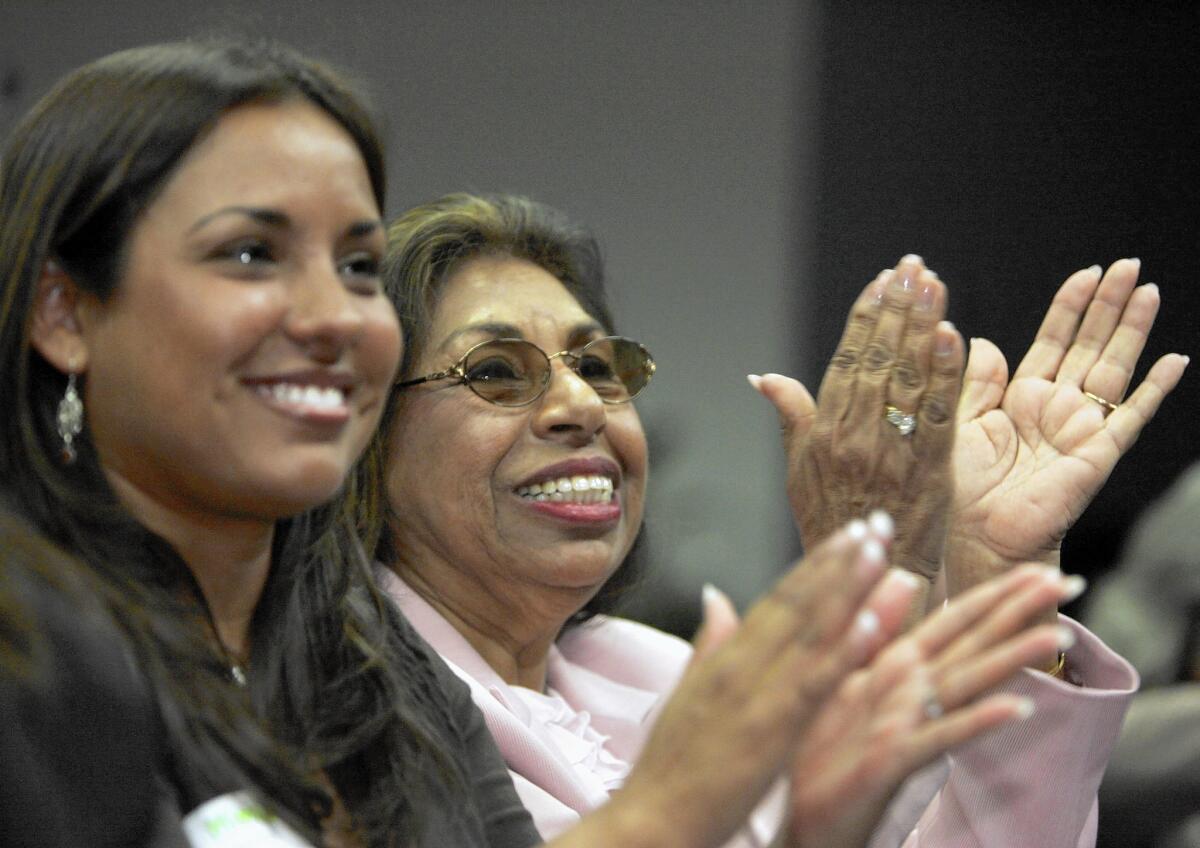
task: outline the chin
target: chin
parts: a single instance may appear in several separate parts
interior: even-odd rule
[[[325,504],[337,496],[342,489],[346,478],[346,469],[339,465],[333,468],[322,469],[309,467],[302,469],[292,469],[290,473],[264,480],[257,486],[250,485],[238,487],[242,494],[241,500],[248,501],[248,505],[255,512],[274,519],[288,518]]]

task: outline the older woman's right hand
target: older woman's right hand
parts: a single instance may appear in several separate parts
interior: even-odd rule
[[[863,605],[884,573],[890,521],[874,519],[870,522],[856,521],[816,547],[750,610],[738,630],[721,645],[697,653],[661,714],[634,770],[615,800],[587,818],[555,845],[619,844],[700,847],[721,845],[740,825],[788,763],[807,724],[844,677],[866,662],[884,637],[879,617]],[[607,837],[599,842],[588,841],[602,833]]]
[[[954,436],[954,413],[961,385],[964,359],[962,339],[952,325],[942,320],[946,307],[946,288],[917,256],[905,256],[893,271],[882,272],[857,298],[815,402],[799,382],[776,374],[751,379],[756,388],[776,406],[783,425],[788,461],[788,495],[806,546],[825,538],[849,518],[877,508],[888,512],[896,521],[896,539],[891,561],[932,583],[940,567],[953,492],[950,460]],[[889,408],[911,416],[915,428],[906,433],[897,420],[888,420]]]

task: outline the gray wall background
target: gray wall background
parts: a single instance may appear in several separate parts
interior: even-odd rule
[[[745,383],[746,372],[789,371],[808,357],[801,331],[806,299],[797,270],[809,265],[810,193],[819,18],[817,0],[731,4],[707,0],[652,3],[530,2],[234,2],[5,0],[0,5],[0,134],[66,70],[119,48],[213,30],[270,35],[315,53],[359,76],[390,120],[390,213],[453,190],[516,191],[557,205],[592,227],[606,250],[615,311],[622,331],[646,342],[661,366],[652,390],[638,403],[653,445],[647,545],[650,585],[633,607],[637,615],[685,632],[694,622],[702,582],[713,581],[743,604],[761,592],[797,547],[784,496],[782,458],[774,412]]]

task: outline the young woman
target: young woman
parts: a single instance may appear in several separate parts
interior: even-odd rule
[[[36,532],[84,562],[119,600],[118,619],[153,697],[168,744],[154,786],[196,834],[252,822],[270,828],[262,803],[309,839],[377,845],[420,841],[523,845],[533,838],[525,815],[486,760],[494,755],[467,702],[444,688],[420,643],[371,598],[350,529],[329,502],[373,431],[401,349],[396,319],[378,281],[384,175],[379,141],[360,99],[331,71],[282,47],[198,42],[147,47],[109,56],[68,76],[15,129],[4,152],[0,184],[0,393],[6,398],[0,469],[7,499]]]

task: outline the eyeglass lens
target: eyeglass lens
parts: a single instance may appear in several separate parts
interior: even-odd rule
[[[545,390],[550,378],[550,363],[543,351],[531,342],[508,339],[484,343],[470,351],[463,364],[463,373],[471,389],[481,397],[496,404],[515,406],[531,402]],[[566,355],[569,365],[606,402],[617,403],[629,400],[644,388],[650,377],[649,357],[644,348],[634,341],[617,336],[594,340],[579,350],[577,356]]]

